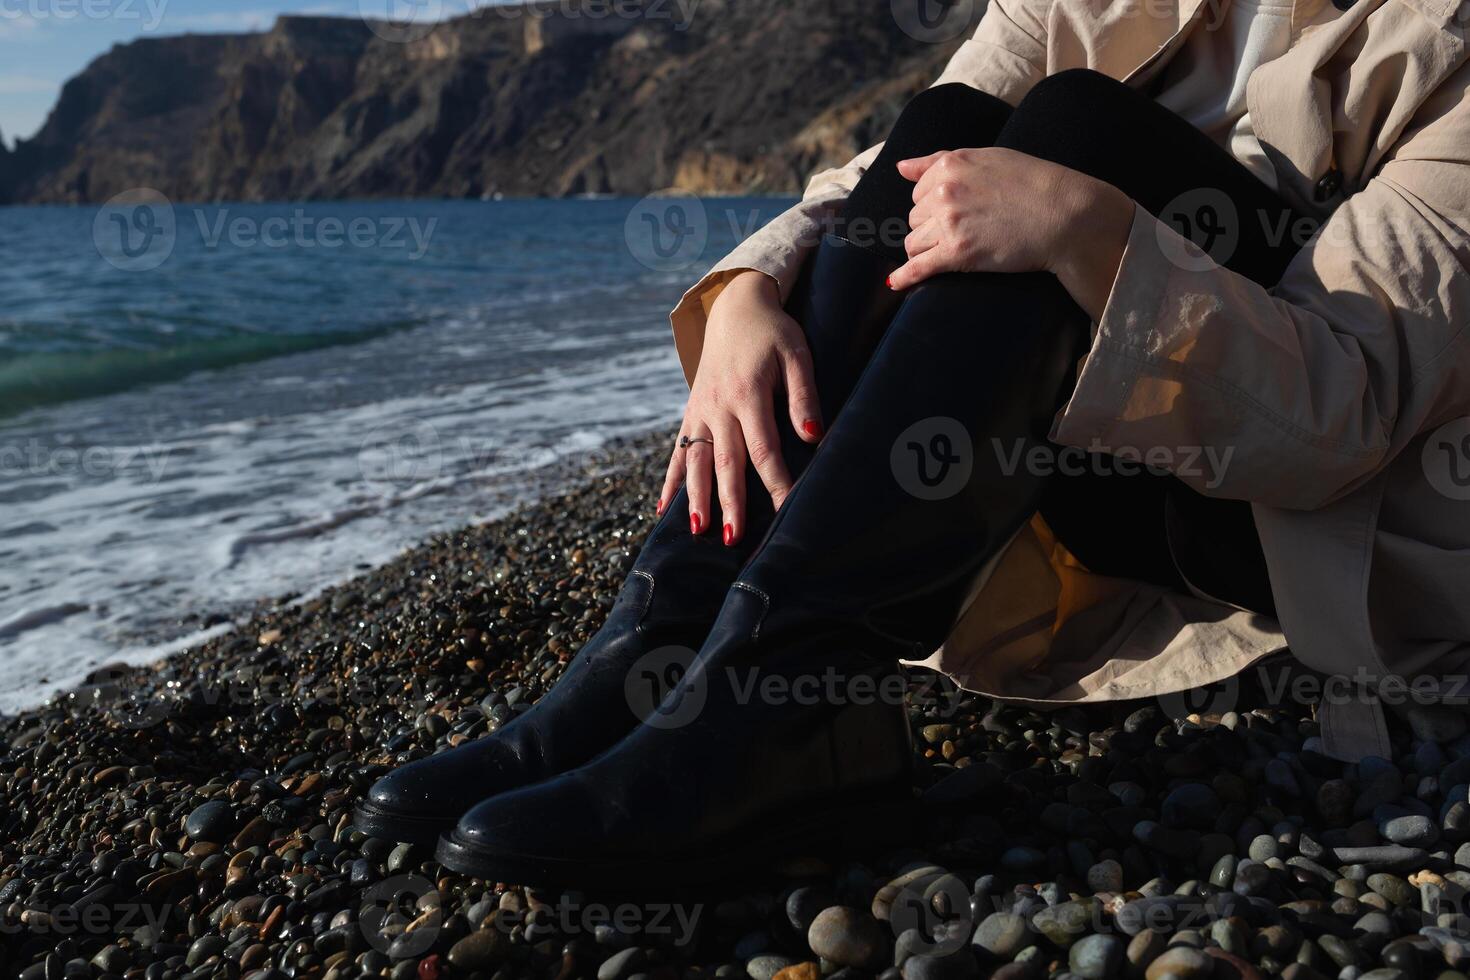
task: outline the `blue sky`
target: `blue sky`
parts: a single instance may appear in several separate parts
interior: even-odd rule
[[[365,11],[371,16],[382,16],[392,3],[429,3],[449,14],[475,0],[0,0],[0,131],[8,145],[18,136],[30,136],[40,127],[55,101],[63,83],[112,46],[143,36],[162,36],[185,33],[254,31],[266,29],[280,13],[331,14],[356,17]]]

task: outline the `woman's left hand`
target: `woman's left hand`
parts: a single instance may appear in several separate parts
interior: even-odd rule
[[[899,162],[899,173],[916,184],[905,247],[909,260],[889,277],[891,287],[902,291],[943,272],[1053,272],[1094,319],[1100,315],[1119,266],[1134,212],[1133,201],[1111,185],[1071,169],[1005,148],[978,148],[943,152]]]

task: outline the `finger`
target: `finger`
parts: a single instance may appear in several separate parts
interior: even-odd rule
[[[673,498],[677,493],[685,478],[686,464],[686,450],[678,448],[677,443],[671,454],[664,482],[660,491],[656,508],[656,513],[661,516]],[[680,436],[685,433],[681,429]]]
[[[926,156],[901,160],[897,165],[898,172],[906,179],[917,183],[948,151],[940,151]]]
[[[700,534],[707,530],[710,524],[710,504],[713,481],[713,454],[711,445],[707,442],[692,443],[685,449],[686,485],[688,491],[690,528],[692,534]],[[691,438],[711,439],[709,427],[701,422],[691,426]]]
[[[926,195],[922,200],[918,200],[911,209],[907,218],[910,228],[916,228],[940,215],[944,205],[950,202],[950,195],[936,188],[936,192]]]
[[[734,416],[726,414],[713,421],[711,425],[715,446],[713,455],[717,489],[723,520],[721,532],[723,542],[728,546],[739,541],[744,530],[746,449],[740,425]]]
[[[908,289],[941,272],[951,271],[946,250],[939,248],[932,248],[913,258],[893,272],[889,278],[891,288],[898,290]]]
[[[810,350],[804,344],[781,352],[784,383],[791,422],[799,437],[810,444],[820,441],[824,429],[824,422],[816,386]]]
[[[768,396],[763,404],[739,417],[749,459],[771,497],[774,507],[779,509],[791,489],[792,481],[781,451],[772,401]]]
[[[941,230],[937,221],[931,220],[913,228],[905,239],[904,245],[907,256],[912,259],[934,248],[939,244]]]

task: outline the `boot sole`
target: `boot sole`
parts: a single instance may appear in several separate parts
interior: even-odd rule
[[[354,810],[352,824],[354,828],[371,837],[394,842],[431,846],[440,839],[441,835],[453,827],[456,818],[426,817],[408,815],[397,811],[381,808],[369,802],[363,802]]]
[[[625,893],[726,887],[730,882],[758,878],[775,870],[783,859],[866,850],[911,835],[920,806],[907,785],[900,791],[855,804],[852,800],[805,812],[800,820],[761,835],[750,831],[707,846],[702,853],[677,855],[660,859],[572,860],[500,850],[469,841],[455,829],[441,837],[434,858],[448,870],[482,880],[537,887],[553,887]]]

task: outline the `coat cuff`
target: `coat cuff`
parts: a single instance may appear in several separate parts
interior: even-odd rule
[[[684,293],[669,316],[677,353],[688,385],[692,386],[703,345],[707,321],[715,300],[729,282],[738,274],[745,271],[760,271],[748,267],[714,268]]]
[[[1137,353],[1151,347],[1171,265],[1162,231],[1173,232],[1137,204],[1120,265],[1100,320],[1094,325],[1092,345],[1079,367],[1077,384],[1065,407],[1055,417],[1050,435],[1052,442],[1094,451],[1114,448],[1115,425],[1123,419],[1145,360]],[[1194,247],[1177,236],[1178,241],[1167,241],[1167,248]]]

